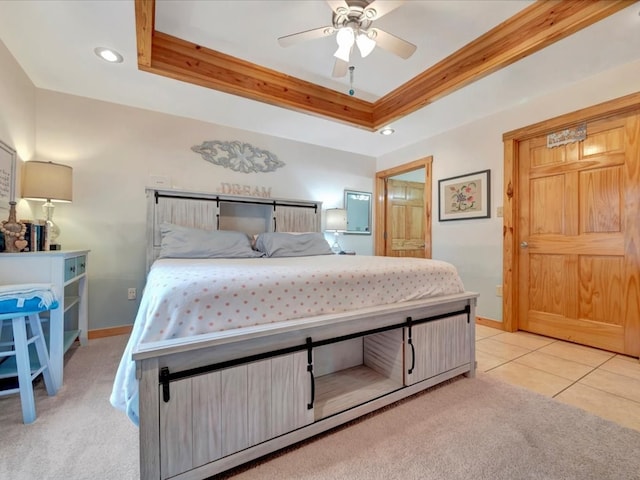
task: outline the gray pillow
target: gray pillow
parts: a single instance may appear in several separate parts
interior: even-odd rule
[[[302,256],[325,255],[333,254],[329,244],[321,233],[304,233],[300,234],[282,233],[263,233],[258,236],[255,244],[255,248],[269,257],[283,257]]]
[[[163,222],[160,226],[161,239],[161,247],[159,258],[251,258],[265,255],[252,249],[249,236],[241,232],[233,231],[209,231],[195,228],[191,228]]]

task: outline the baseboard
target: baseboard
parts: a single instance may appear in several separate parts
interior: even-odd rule
[[[504,323],[502,322],[487,318],[477,316],[476,319],[476,324],[485,326],[501,330],[505,330],[504,327]]]
[[[88,333],[88,339],[94,339],[107,337],[121,335],[130,334],[132,330],[133,326],[131,325],[126,325],[122,326],[91,330]]]

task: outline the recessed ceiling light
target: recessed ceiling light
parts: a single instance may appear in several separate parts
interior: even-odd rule
[[[386,128],[381,129],[379,133],[382,135],[386,136],[391,135],[395,132],[395,130],[389,127],[384,127]]]
[[[94,49],[95,54],[104,60],[111,63],[123,63],[123,56],[116,51],[108,48],[102,47],[98,47]]]

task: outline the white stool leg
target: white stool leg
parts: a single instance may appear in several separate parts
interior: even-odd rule
[[[40,366],[44,368],[42,372],[46,389],[49,396],[54,396],[57,392],[57,386],[53,380],[50,365],[49,356],[45,341],[40,319],[39,314],[37,313],[29,315],[29,323],[32,336],[37,337],[34,342]]]
[[[14,341],[15,343],[15,353],[19,384],[19,389],[22,407],[23,417],[24,424],[28,424],[34,422],[36,418],[35,404],[31,374],[30,362],[28,350],[26,331],[26,316],[19,316],[12,319]]]

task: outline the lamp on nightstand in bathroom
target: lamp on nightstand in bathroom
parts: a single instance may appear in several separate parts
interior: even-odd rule
[[[326,216],[325,231],[332,232],[334,233],[334,242],[331,248],[334,253],[340,253],[342,249],[338,242],[339,232],[347,230],[347,217],[345,209],[335,208],[326,210]]]
[[[51,162],[35,161],[28,161],[23,164],[22,171],[22,197],[28,200],[46,200],[42,207],[46,218],[46,222],[49,228],[50,250],[59,250],[60,246],[55,242],[61,230],[53,221],[54,202],[72,202],[72,168],[68,166]]]

